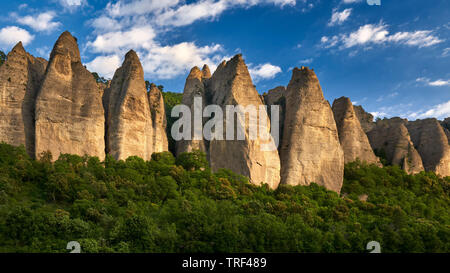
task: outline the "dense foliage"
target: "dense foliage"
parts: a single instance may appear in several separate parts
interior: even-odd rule
[[[380,168],[355,162],[345,167],[345,181],[341,196],[315,184],[308,186],[281,186],[275,191],[249,184],[246,178],[225,170],[212,173],[203,154],[199,152],[180,155],[176,160],[169,152],[156,154],[147,162],[137,157],[131,157],[124,161],[117,161],[108,156],[103,163],[98,158],[63,155],[52,164],[50,154],[42,154],[40,160],[31,160],[23,149],[0,143],[0,252],[67,252],[66,246],[69,241],[79,241],[83,252],[365,252],[366,243],[373,240],[380,242],[383,252],[450,252],[449,188],[450,178],[441,179],[432,173],[422,173],[414,176],[408,175],[397,167]]]

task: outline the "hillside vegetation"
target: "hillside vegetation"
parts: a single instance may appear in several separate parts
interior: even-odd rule
[[[116,161],[109,156],[101,163],[98,158],[63,155],[52,164],[50,154],[42,154],[40,160],[31,160],[24,149],[0,143],[0,252],[67,252],[66,246],[69,241],[79,241],[83,252],[366,252],[365,245],[372,240],[380,242],[383,252],[450,252],[450,220],[449,177],[442,179],[431,173],[408,175],[397,167],[380,168],[355,162],[346,166],[342,197],[315,184],[308,186],[281,186],[275,191],[249,184],[246,178],[225,170],[212,173],[203,154],[199,152],[181,154],[177,160],[168,152],[153,155],[153,160],[147,162],[133,156],[124,161]],[[366,195],[367,201],[360,200]]]

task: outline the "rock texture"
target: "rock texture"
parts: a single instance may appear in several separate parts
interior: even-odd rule
[[[148,93],[148,97],[151,114],[153,127],[152,152],[157,153],[161,152],[168,151],[168,140],[166,132],[166,128],[167,124],[166,117],[164,102],[162,92],[155,86],[157,85],[152,84]]]
[[[375,126],[374,120],[374,116],[371,114],[365,111],[362,106],[354,106],[354,110],[358,119],[359,119],[360,123],[362,128],[366,133],[372,130]]]
[[[394,118],[390,119],[386,119],[377,121],[374,128],[367,134],[372,147],[376,151],[381,154],[384,154],[389,164],[401,166],[407,173],[414,174],[424,170],[422,159],[412,143],[410,135],[406,126],[407,121],[399,118]]]
[[[286,88],[283,86],[279,86],[275,88],[268,91],[268,93],[263,95],[263,98],[264,102],[268,107],[268,114],[270,118],[271,116],[271,110],[273,105],[275,105],[279,106],[279,137],[280,141],[283,137],[284,125],[285,116],[286,100]],[[280,144],[278,148],[282,147],[281,146]]]
[[[211,74],[208,66],[206,64],[201,71],[198,67],[192,68],[186,80],[183,95],[182,104],[189,106],[191,110],[191,140],[182,140],[177,142],[176,147],[177,155],[186,152],[191,152],[194,150],[199,150],[204,152],[208,155],[209,145],[203,138],[202,132],[197,132],[196,136],[197,135],[201,137],[201,139],[194,139],[195,132],[194,131],[194,99],[199,97],[202,101],[202,105],[195,110],[202,112],[205,106],[207,98],[206,97],[205,83],[211,76]]]
[[[426,171],[432,171],[443,176],[450,176],[450,147],[448,143],[448,139],[440,123],[435,119],[427,119],[421,120],[411,121],[407,123],[407,127],[413,142],[422,159],[424,167]]]
[[[251,183],[258,185],[264,183],[268,184],[271,188],[277,188],[280,181],[280,160],[275,144],[269,152],[263,148],[263,145],[271,143],[270,140],[265,141],[258,136],[255,140],[250,139],[248,129],[250,125],[243,120],[236,118],[235,120],[245,128],[245,140],[213,140],[209,144],[210,162],[213,170],[217,170],[221,168],[227,168],[239,174],[249,177]],[[252,105],[257,108],[263,104],[253,84],[247,67],[241,55],[237,55],[230,60],[221,63],[207,84],[207,97],[210,98],[210,103],[221,106],[225,110],[225,105],[240,105],[244,107]],[[260,131],[265,133],[270,139],[270,123],[268,120],[267,127],[260,127]],[[262,119],[268,119],[267,113],[264,111]],[[224,123],[224,139],[226,132],[226,123]]]
[[[0,68],[0,142],[4,142],[17,146],[24,145],[29,155],[34,157],[35,149],[35,126],[34,122],[35,112],[35,102],[47,65],[47,61],[41,58],[36,58],[27,53],[20,42],[12,50],[7,56],[7,60]]]
[[[344,154],[339,142],[338,133],[332,110],[329,104],[324,98],[319,82],[314,71],[304,67],[300,68],[295,68],[286,92],[286,111],[282,144],[280,152],[282,167],[281,173],[282,183],[293,185],[308,185],[314,182],[336,192],[340,192],[343,182],[344,160]]]
[[[119,160],[128,158],[130,156],[138,156],[146,160],[150,160],[153,150],[153,123],[150,108],[149,100],[145,84],[143,68],[137,55],[134,51],[129,51],[126,55],[122,65],[115,73],[109,89],[104,95],[109,97],[104,99],[104,103],[107,104],[106,133],[106,152]]]
[[[445,133],[447,136],[449,144],[450,144],[450,117],[445,119],[441,122],[441,124],[442,126],[445,132]]]
[[[348,97],[341,97],[333,102],[332,108],[338,131],[340,142],[344,152],[345,163],[353,162],[359,159],[368,163],[379,164],[379,159],[375,156],[366,134],[363,130],[357,117],[352,103]]]
[[[102,105],[102,91],[98,86],[93,76],[82,64],[76,39],[68,32],[64,32],[57,41],[52,51],[45,76],[36,101],[36,155],[44,151],[50,151],[55,159],[61,154],[68,153],[72,154],[98,156],[101,160],[105,156],[104,133],[104,111]]]

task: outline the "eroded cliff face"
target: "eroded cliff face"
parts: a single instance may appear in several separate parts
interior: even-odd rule
[[[450,176],[450,148],[448,143],[448,139],[443,128],[436,119],[427,119],[423,120],[411,121],[407,123],[407,127],[415,147],[419,153],[422,159],[424,167],[426,171],[432,171],[443,176]]]
[[[450,144],[450,116],[449,118],[445,118],[441,123],[441,124],[448,139],[448,143]]]
[[[103,160],[105,156],[104,131],[104,111],[102,105],[102,91],[97,84],[91,73],[82,65],[76,39],[68,32],[64,32],[57,41],[52,51],[46,73],[36,101],[35,117],[36,135],[36,156],[45,151],[50,151],[56,160],[60,155],[68,153],[72,154],[96,156]]]
[[[209,143],[203,137],[202,129],[195,131],[194,124],[194,114],[196,110],[201,116],[202,114],[207,102],[205,86],[206,82],[211,76],[209,67],[205,65],[202,71],[197,67],[192,68],[186,80],[183,95],[182,104],[183,104],[191,108],[191,140],[182,140],[177,142],[176,147],[177,155],[178,155],[184,152],[191,152],[198,149],[208,155],[209,149]],[[194,102],[195,98],[201,99],[201,103],[195,108]],[[204,123],[204,119],[202,117],[202,127]]]
[[[156,85],[152,84],[148,93],[148,97],[151,114],[152,120],[153,129],[153,133],[152,146],[153,144],[152,152],[157,153],[161,152],[168,151],[168,140],[166,132],[166,128],[167,124],[166,117],[164,102],[162,93]]]
[[[363,107],[361,106],[354,106],[354,110],[356,115],[360,122],[362,128],[366,133],[372,130],[375,126],[374,120],[374,116],[371,114],[365,111]]]
[[[379,159],[375,156],[366,134],[363,130],[356,114],[354,110],[353,105],[349,98],[345,97],[341,97],[333,102],[332,108],[338,131],[340,142],[344,152],[345,163],[353,162],[358,159],[367,163],[380,164]]]
[[[340,192],[343,182],[344,160],[344,154],[339,142],[338,133],[332,110],[329,104],[324,98],[319,82],[313,70],[303,67],[301,69],[295,68],[286,92],[286,109],[284,125],[284,130],[281,149],[280,151],[282,168],[281,173],[282,183],[290,185],[308,185],[314,182],[336,192]]]
[[[116,70],[109,89],[104,93],[109,98],[103,99],[107,108],[106,152],[117,159],[125,159],[131,156],[138,156],[146,160],[150,160],[153,152],[153,147],[154,132],[149,100],[145,84],[143,68],[137,55],[134,51],[129,51],[126,55],[122,66]]]
[[[406,126],[407,120],[397,118],[387,119],[377,121],[374,128],[367,134],[372,148],[381,154],[384,154],[389,164],[401,166],[407,173],[414,174],[424,170],[422,159],[412,143],[410,135]]]
[[[11,51],[8,55],[5,63],[0,68],[0,142],[4,142],[17,146],[24,145],[28,154],[34,158],[35,153],[35,126],[34,122],[35,112],[35,102],[47,65],[47,61],[41,58],[36,58],[26,52],[20,41]]]
[[[203,140],[179,144],[180,151],[188,151],[194,149],[207,150],[211,167],[213,171],[223,168],[229,169],[237,173],[248,177],[251,183],[258,185],[267,184],[272,188],[277,188],[280,182],[280,161],[278,153],[270,134],[270,121],[267,115],[267,111],[262,111],[261,118],[267,120],[267,125],[259,127],[264,136],[258,135],[254,140],[250,137],[249,132],[250,122],[258,122],[253,120],[249,122],[241,118],[236,118],[235,130],[238,125],[244,127],[244,140],[237,140],[236,129],[234,140],[226,140],[226,122],[224,122],[224,129],[223,140],[215,139],[209,142]],[[193,98],[200,97],[208,104],[213,104],[221,107],[226,118],[226,105],[254,106],[257,110],[263,103],[253,84],[247,67],[241,55],[237,55],[229,61],[222,62],[211,78],[209,70],[206,66],[201,72],[198,68],[193,68],[187,80],[182,102],[192,108]]]
[[[211,141],[209,150],[211,166],[213,170],[217,170],[221,168],[227,168],[232,170],[239,174],[247,176],[253,184],[259,185],[264,183],[269,185],[272,188],[277,188],[280,182],[280,159],[276,148],[273,144],[272,150],[267,150],[262,146],[267,145],[271,142],[270,129],[270,122],[266,111],[263,111],[260,118],[267,120],[267,126],[262,126],[258,129],[270,138],[270,140],[263,140],[259,134],[256,139],[252,140],[247,129],[253,125],[249,124],[258,120],[251,120],[247,123],[244,119],[236,118],[236,126],[242,126],[245,130],[245,140],[215,140]],[[207,96],[211,98],[211,103],[221,106],[226,115],[225,109],[226,105],[239,105],[243,107],[253,106],[257,109],[263,103],[254,86],[246,65],[241,55],[237,55],[227,62],[222,62],[213,75],[207,85],[209,95]],[[224,121],[224,139],[227,131],[227,125]]]

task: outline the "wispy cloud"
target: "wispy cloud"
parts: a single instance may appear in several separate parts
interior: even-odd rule
[[[410,119],[419,119],[430,118],[435,117],[433,118],[443,119],[449,117],[450,117],[450,101],[447,101],[447,102],[440,104],[434,106],[428,109],[428,110],[416,112],[409,115]]]
[[[25,17],[14,16],[19,24],[25,25],[31,28],[36,31],[43,32],[50,32],[57,29],[62,25],[60,24],[62,23],[53,21],[56,16],[55,12],[51,11],[47,11],[49,12],[44,12],[39,14],[31,15],[23,16]]]
[[[332,16],[328,24],[328,26],[332,26],[339,25],[346,21],[350,16],[352,12],[352,9],[350,8],[348,9],[346,9],[340,12],[336,9],[333,9]]]
[[[411,32],[398,32],[390,35],[388,29],[388,25],[381,23],[376,25],[372,24],[367,24],[361,27],[357,30],[348,34],[335,35],[330,37],[324,35],[321,39],[321,46],[324,48],[339,47],[339,49],[345,49],[357,46],[366,46],[380,44],[389,44],[387,43],[411,46],[415,46],[420,48],[427,47],[443,42],[440,38],[434,35],[432,30],[422,30]]]
[[[450,80],[444,80],[440,79],[436,80],[433,81],[427,78],[421,77],[422,78],[417,78],[416,81],[417,82],[425,83],[426,85],[435,87],[446,86],[450,86]]]

